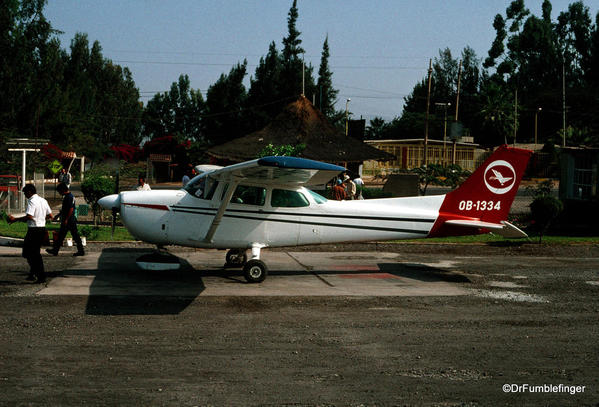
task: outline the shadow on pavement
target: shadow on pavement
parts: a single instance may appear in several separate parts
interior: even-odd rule
[[[458,283],[469,283],[472,281],[466,276],[445,270],[420,264],[400,263],[389,263],[385,264],[379,264],[380,271],[397,276],[417,280],[424,282],[436,282],[440,281]]]
[[[139,269],[135,262],[138,257],[151,251],[147,249],[129,249],[109,248],[103,250],[98,261],[97,271],[91,284],[86,311],[90,315],[154,315],[177,314],[183,311],[205,288],[200,272],[190,265],[185,259],[179,258],[181,266],[179,270],[163,271],[149,271]],[[69,274],[77,274],[76,270]]]

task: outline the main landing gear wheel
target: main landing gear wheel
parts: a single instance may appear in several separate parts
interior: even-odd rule
[[[226,262],[225,267],[243,267],[247,262],[247,255],[245,250],[240,250],[230,249],[226,254]]]
[[[268,270],[265,263],[257,259],[253,259],[248,261],[245,265],[243,269],[245,278],[248,283],[259,283],[265,280],[268,274]]]

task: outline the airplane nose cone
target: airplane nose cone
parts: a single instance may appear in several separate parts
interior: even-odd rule
[[[112,209],[114,208],[119,209],[120,207],[120,195],[118,194],[114,194],[106,196],[98,200],[98,204],[104,208],[105,209]]]

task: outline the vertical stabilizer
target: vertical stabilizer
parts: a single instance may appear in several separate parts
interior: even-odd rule
[[[468,230],[465,222],[461,225],[449,223],[447,221],[473,221],[472,226],[476,222],[494,224],[499,224],[506,219],[531,155],[533,151],[509,147],[504,145],[498,148],[460,187],[446,195],[439,212],[439,216],[428,237],[469,234],[473,234],[472,230]]]

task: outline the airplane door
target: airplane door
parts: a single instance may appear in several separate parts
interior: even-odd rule
[[[191,245],[196,245],[198,241],[202,241],[206,235],[210,222],[214,216],[215,209],[211,209],[210,201],[199,199],[191,195],[182,193],[182,198],[177,204],[172,206],[172,213],[165,231],[168,235],[169,240],[174,244]]]
[[[295,245],[300,244],[300,238],[302,226],[301,221],[301,217],[302,213],[307,211],[310,204],[307,198],[301,192],[293,190],[277,189],[272,190],[270,205],[273,209],[272,213],[269,217],[267,224],[267,236],[270,244],[277,245]]]
[[[267,216],[266,227],[266,235],[269,245],[284,246],[290,245],[291,246],[298,244],[300,231],[299,216],[295,216],[289,211],[277,210]]]
[[[309,219],[302,217],[300,220],[300,226],[299,239],[298,244],[302,245],[307,244],[318,244],[322,242],[321,235],[321,226],[311,223]]]

